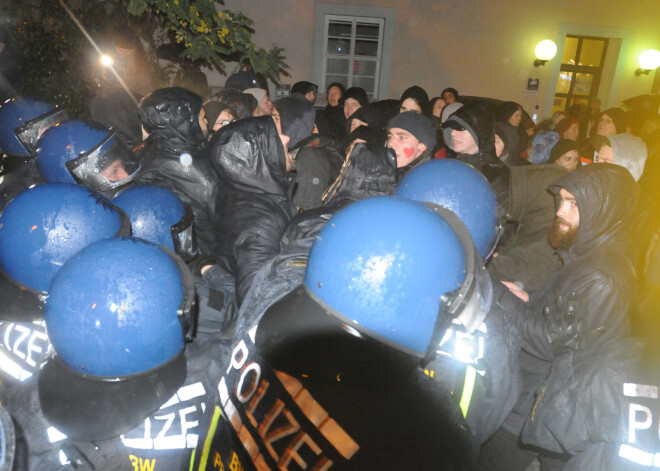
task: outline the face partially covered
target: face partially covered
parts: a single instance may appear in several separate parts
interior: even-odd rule
[[[344,102],[343,110],[344,112],[344,117],[347,119],[361,107],[360,103],[356,100],[352,98],[347,98]]]
[[[410,164],[428,148],[409,132],[403,129],[397,128],[391,128],[388,132],[387,147],[395,151],[397,163],[397,168],[405,167]]]
[[[615,135],[617,132],[616,127],[612,118],[605,114],[603,114],[600,119],[598,124],[597,133],[599,135],[607,136],[610,135]]]
[[[577,202],[573,194],[562,188],[559,192],[559,205],[556,214],[555,221],[549,239],[550,244],[555,248],[562,250],[566,250],[572,246],[576,239],[579,228],[579,210]]]
[[[288,144],[290,140],[289,136],[282,134],[281,121],[279,111],[274,106],[271,116],[274,122],[279,136],[283,146],[286,157],[286,170],[289,171],[293,170],[295,167],[295,161],[292,155],[288,149]]]
[[[452,128],[451,134],[451,138],[453,149],[456,153],[470,154],[474,154],[478,152],[479,148],[473,137],[470,132],[466,129],[460,131]]]
[[[606,163],[615,164],[614,159],[613,150],[611,146],[606,145],[602,145],[598,152],[597,158],[596,159],[596,163]]]
[[[423,112],[422,111],[421,106],[412,98],[406,98],[401,104],[400,108],[400,112],[402,113],[408,111],[413,111],[419,113]]]

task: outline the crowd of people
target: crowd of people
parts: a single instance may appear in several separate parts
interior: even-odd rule
[[[327,106],[315,107],[319,87],[307,80],[293,84],[290,95],[271,102],[267,88],[251,71],[230,75],[220,93],[205,97],[179,86],[142,90],[130,97],[122,87],[102,87],[91,101],[88,117],[76,117],[38,97],[11,97],[0,108],[0,143],[4,167],[0,183],[0,433],[12,469],[48,470],[57,469],[462,469],[523,471],[537,459],[543,471],[647,469],[657,462],[657,344],[660,277],[658,178],[660,119],[654,115],[638,130],[622,108],[574,107],[536,125],[519,104],[462,97],[454,87],[431,99],[420,86],[411,86],[396,100],[372,100],[364,89],[335,82],[326,87]]]

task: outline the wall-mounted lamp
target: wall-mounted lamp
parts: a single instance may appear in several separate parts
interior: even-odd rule
[[[545,65],[545,63],[554,58],[557,52],[557,47],[555,43],[551,40],[541,40],[537,45],[535,49],[535,55],[537,59],[534,62],[534,66],[537,67]]]
[[[640,55],[639,60],[639,66],[641,67],[635,70],[635,75],[638,76],[644,74],[648,75],[650,71],[657,69],[660,65],[660,51],[654,49],[650,49],[645,51]]]

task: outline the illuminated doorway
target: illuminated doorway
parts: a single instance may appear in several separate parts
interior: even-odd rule
[[[591,99],[597,98],[610,38],[588,36],[566,35],[559,75],[555,90],[552,111],[567,111],[573,104],[582,104],[586,107]]]

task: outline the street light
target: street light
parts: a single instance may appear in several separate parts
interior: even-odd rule
[[[554,58],[557,52],[557,47],[555,43],[551,40],[546,39],[539,42],[535,49],[535,55],[537,59],[534,62],[534,66],[537,67],[545,65],[546,62]]]
[[[657,69],[660,65],[660,51],[653,49],[648,49],[641,54],[639,58],[639,66],[641,67],[635,70],[635,75],[639,76],[643,74],[648,75],[650,71]]]

